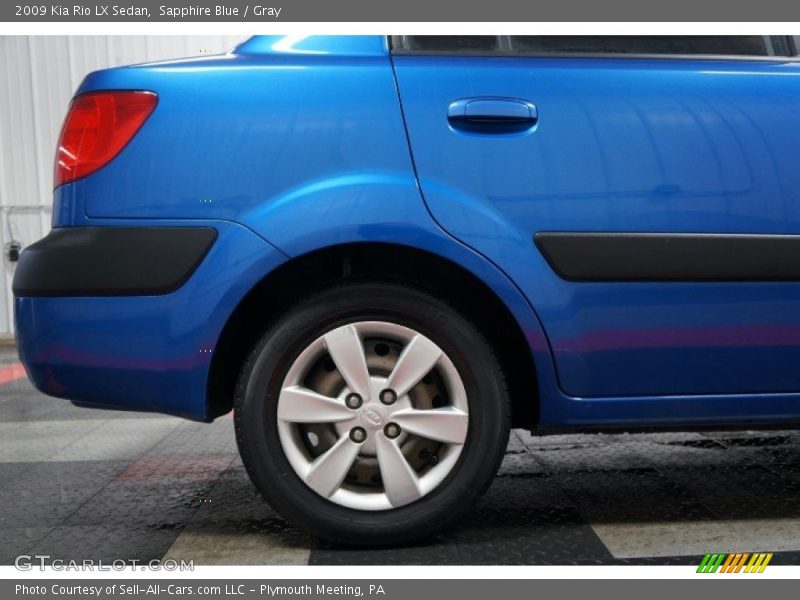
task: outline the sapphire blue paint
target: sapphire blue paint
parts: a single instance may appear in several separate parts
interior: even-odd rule
[[[36,385],[45,392],[85,402],[206,418],[206,383],[214,345],[235,307],[253,286],[282,263],[316,250],[345,243],[384,242],[419,248],[451,260],[482,279],[508,307],[529,342],[536,366],[541,426],[640,426],[796,422],[800,414],[800,283],[582,283],[563,281],[552,271],[531,240],[537,231],[602,231],[800,234],[800,112],[800,67],[793,62],[389,56],[385,37],[261,36],[248,41],[233,54],[105,70],[89,75],[78,90],[143,89],[158,93],[159,106],[127,147],[102,170],[54,191],[55,226],[214,226],[220,237],[185,286],[166,296],[117,298],[16,298],[17,326],[21,357]],[[460,129],[448,121],[448,109],[457,100],[492,99],[475,107],[506,119],[525,107],[537,120],[518,130]]]
[[[444,228],[500,266],[522,289],[535,308],[549,337],[562,391],[577,397],[787,392],[800,391],[800,337],[791,334],[800,324],[800,284],[575,283],[559,279],[530,240],[533,233],[544,231],[800,234],[800,172],[795,161],[800,152],[800,63],[794,62],[667,60],[398,56],[395,65],[422,192],[434,216]],[[540,115],[535,132],[523,136],[455,135],[441,115],[451,101],[468,95],[522,98],[535,104]]]
[[[170,413],[196,419],[205,419],[206,380],[214,346],[230,314],[248,291],[268,272],[284,262],[287,257],[244,226],[222,221],[159,222],[163,225],[212,226],[218,230],[218,238],[208,255],[185,285],[171,294],[159,296],[105,297],[22,297],[15,300],[19,353],[35,385],[46,393],[87,403]],[[139,225],[139,221],[123,220],[118,225]]]

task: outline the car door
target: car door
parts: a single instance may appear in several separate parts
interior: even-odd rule
[[[800,391],[800,70],[791,38],[778,36],[677,37],[408,36],[393,38],[393,61],[415,166],[425,201],[440,226],[502,268],[526,294],[545,328],[562,392],[574,397],[621,397],[708,394],[752,394]]]

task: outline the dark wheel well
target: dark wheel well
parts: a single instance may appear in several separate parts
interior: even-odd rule
[[[216,346],[212,360],[208,385],[207,415],[211,419],[231,411],[237,377],[246,357],[271,319],[305,294],[351,277],[361,278],[372,275],[394,279],[421,288],[454,306],[475,322],[494,348],[506,376],[512,401],[512,426],[531,429],[538,419],[538,387],[531,352],[522,332],[510,312],[493,291],[475,276],[458,265],[437,255],[409,247],[390,244],[363,243],[332,247],[293,259],[268,275],[248,293],[230,317]]]

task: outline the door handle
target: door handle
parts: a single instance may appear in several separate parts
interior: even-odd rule
[[[479,133],[510,133],[530,130],[538,121],[538,111],[535,105],[529,101],[513,98],[483,97],[459,99],[451,103],[448,108],[448,120],[453,128]]]

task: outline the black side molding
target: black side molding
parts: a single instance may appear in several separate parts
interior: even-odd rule
[[[161,295],[173,292],[185,283],[200,263],[216,239],[217,231],[209,227],[68,227],[53,229],[47,236],[22,252],[13,281],[13,291],[16,296],[116,296]]]
[[[590,233],[572,232],[539,232],[534,237],[535,243],[549,264],[560,277],[569,281],[600,282],[695,282],[800,281],[800,235],[712,234]]]

